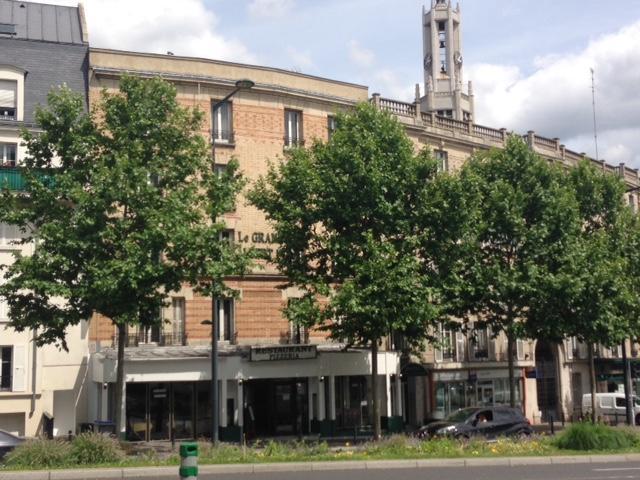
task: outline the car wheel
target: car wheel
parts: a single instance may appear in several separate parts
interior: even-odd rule
[[[637,416],[636,414],[635,420],[635,424],[636,426],[640,426],[640,414],[638,414]]]
[[[517,438],[522,440],[530,438],[532,432],[526,429],[520,429],[513,435]]]

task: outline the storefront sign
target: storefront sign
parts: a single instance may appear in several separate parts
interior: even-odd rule
[[[317,357],[317,345],[284,345],[282,346],[256,347],[251,347],[250,356],[250,361],[274,361],[291,360],[314,359]]]

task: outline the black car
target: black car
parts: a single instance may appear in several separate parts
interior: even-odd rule
[[[518,409],[507,407],[472,407],[457,410],[441,421],[434,422],[420,428],[416,434],[420,438],[426,439],[441,436],[447,436],[457,438],[470,438],[476,436],[481,436],[487,438],[494,438],[498,436],[528,436],[533,432],[530,423]]]
[[[23,438],[17,436],[3,430],[0,430],[0,460],[10,451],[25,441]]]

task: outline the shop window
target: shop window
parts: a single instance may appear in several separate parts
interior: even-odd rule
[[[443,150],[434,150],[434,154],[437,164],[437,168],[438,172],[449,172],[448,156],[448,152]]]
[[[233,342],[235,338],[234,299],[230,298],[225,298],[221,299],[216,299],[215,311],[217,316],[218,330],[218,340]]]
[[[18,97],[18,84],[17,80],[8,80],[0,79],[0,120],[18,120],[18,114],[17,103]]]
[[[12,362],[13,352],[13,346],[4,346],[0,348],[0,391],[12,391],[12,376],[13,366]]]
[[[213,142],[218,143],[232,143],[233,141],[232,102],[227,101],[216,106],[217,102],[212,103],[213,133]]]
[[[17,144],[13,143],[0,143],[0,166],[10,167],[14,167],[16,165],[17,153]]]
[[[294,147],[303,145],[303,123],[302,112],[297,110],[292,110],[286,109],[284,114],[285,128],[285,136],[284,141],[286,147]]]

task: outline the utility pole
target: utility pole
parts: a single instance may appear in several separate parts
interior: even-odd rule
[[[630,363],[627,353],[626,340],[624,340],[621,345],[622,349],[622,356],[624,373],[623,378],[626,409],[626,423],[631,426],[634,425],[634,402],[632,397]]]

